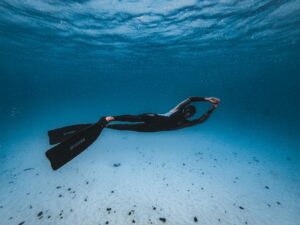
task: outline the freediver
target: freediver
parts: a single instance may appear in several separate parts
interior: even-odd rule
[[[104,128],[108,128],[120,130],[128,130],[142,132],[152,132],[174,130],[191,126],[201,123],[208,119],[211,114],[218,106],[220,102],[220,99],[213,97],[206,98],[202,97],[189,97],[165,114],[146,113],[137,115],[126,115],[101,117],[99,121],[93,124],[81,124],[73,125],[48,131],[49,141],[50,145],[58,144],[47,151],[46,150],[46,155],[50,162],[54,171],[58,169],[74,158],[91,145],[99,136]],[[189,120],[196,112],[196,107],[190,104],[194,102],[200,102],[202,101],[207,101],[213,104],[212,105],[207,112],[197,119]],[[123,121],[130,122],[133,124],[108,124],[114,121]]]
[[[213,97],[190,97],[180,103],[174,108],[168,112],[164,114],[147,113],[136,115],[131,115],[109,116],[105,117],[105,119],[108,123],[113,121],[132,122],[140,122],[133,124],[107,124],[106,128],[121,130],[127,130],[143,132],[154,132],[161,131],[174,130],[192,126],[203,122],[208,119],[211,114],[218,106],[220,102],[220,99]],[[207,112],[197,119],[191,120],[187,119],[191,117],[196,113],[196,107],[190,103],[196,102],[200,102],[202,101],[207,101],[213,104],[212,105]]]

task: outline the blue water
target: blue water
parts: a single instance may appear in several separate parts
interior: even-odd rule
[[[0,150],[0,180],[5,183],[0,189],[0,219],[7,224],[18,224],[24,220],[36,224],[104,224],[105,221],[86,219],[95,208],[76,213],[75,218],[68,214],[66,222],[59,218],[36,219],[37,209],[33,213],[18,202],[14,193],[25,194],[24,187],[36,182],[36,187],[31,188],[32,201],[39,198],[39,208],[48,208],[40,201],[51,201],[56,186],[65,181],[66,185],[75,186],[86,181],[84,175],[91,180],[96,179],[94,172],[101,174],[98,167],[88,168],[92,160],[108,174],[101,178],[109,190],[113,184],[108,178],[113,171],[109,169],[115,161],[122,161],[120,169],[125,168],[118,176],[119,181],[124,180],[123,174],[131,174],[133,189],[125,191],[114,200],[108,200],[97,191],[98,200],[94,198],[94,203],[101,201],[114,201],[121,211],[131,210],[125,206],[136,192],[136,199],[147,193],[156,199],[157,192],[140,186],[139,180],[145,185],[159,187],[161,181],[155,181],[156,173],[166,173],[170,177],[179,177],[185,172],[175,172],[182,159],[191,162],[200,147],[211,158],[225,159],[219,165],[224,171],[245,171],[244,188],[260,183],[263,190],[261,196],[267,196],[264,200],[256,195],[259,191],[242,192],[234,196],[237,190],[227,185],[225,177],[221,183],[228,188],[228,199],[235,201],[249,195],[249,205],[267,204],[272,197],[281,193],[292,193],[289,197],[282,196],[282,210],[262,206],[240,217],[240,209],[220,221],[226,224],[278,224],[294,225],[299,223],[300,182],[298,177],[300,157],[299,153],[300,127],[300,1],[247,0],[243,1],[197,1],[193,0],[171,1],[144,1],[50,0],[1,0],[0,5]],[[46,135],[48,130],[72,124],[94,122],[104,115],[135,114],[147,112],[164,113],[189,96],[214,96],[221,99],[221,104],[208,121],[195,127],[169,133],[137,134],[130,132],[105,131],[97,143],[98,155],[91,150],[69,164],[58,173],[52,171],[43,153],[49,148]],[[148,181],[142,180],[142,166],[135,170],[128,165],[139,159],[140,152],[145,152],[152,164],[169,162],[168,154],[176,158],[168,169],[149,169]],[[203,210],[207,204],[196,201],[198,191],[195,198],[181,196],[183,200],[182,207],[192,204],[195,212],[199,211],[204,224],[221,223],[213,213]],[[187,219],[186,214],[178,215],[177,209],[167,207],[179,203],[169,198],[169,203],[162,200],[160,206],[176,219],[165,222],[171,224],[194,223],[193,219]],[[143,224],[151,224],[145,216],[152,213],[149,199],[142,199],[137,204],[144,205],[136,220]],[[270,176],[257,179],[249,168],[244,170],[236,162],[244,163],[246,169],[249,158],[255,163],[260,162],[263,166],[254,167],[258,175],[268,171]],[[197,178],[202,173],[193,170],[194,163],[190,163],[192,175],[187,172],[178,182],[183,184]],[[264,181],[270,179],[278,189],[270,196],[265,195]],[[111,216],[113,224],[131,224],[131,220],[124,220],[125,215],[118,211],[115,217]],[[222,171],[209,174],[215,181],[222,177]],[[48,193],[48,200],[36,196],[43,189]],[[229,203],[221,206],[218,202],[227,200],[220,199],[215,202],[223,213]],[[244,155],[240,158],[225,156],[233,152]],[[269,213],[277,220],[271,221],[265,214]],[[201,112],[207,105],[197,104]],[[164,222],[152,219],[153,224],[160,224]],[[35,173],[40,173],[41,180],[36,180]],[[208,180],[213,193],[215,185]],[[65,207],[72,203],[68,201],[61,204]],[[91,188],[90,192],[94,197],[97,193]],[[210,161],[204,157],[203,166]],[[32,175],[21,175],[28,170]],[[70,176],[75,178],[70,181],[65,178]],[[226,165],[225,158],[232,162]],[[30,171],[25,168],[34,168],[34,172]],[[180,150],[186,147],[186,154]],[[165,196],[171,191],[166,189]],[[216,189],[215,193],[223,194]],[[200,197],[204,198],[212,193]]]

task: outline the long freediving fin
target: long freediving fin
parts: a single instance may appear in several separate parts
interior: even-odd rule
[[[48,131],[49,143],[51,145],[53,145],[61,142],[67,139],[72,136],[79,131],[86,128],[93,124],[79,124],[77,125],[73,125],[55,129]]]
[[[74,158],[82,152],[87,148],[95,141],[102,131],[103,129],[106,125],[106,121],[101,120],[99,122],[89,126],[81,130],[66,140],[50,149],[46,152],[46,155],[50,162],[53,169],[53,170],[57,170],[58,169]]]

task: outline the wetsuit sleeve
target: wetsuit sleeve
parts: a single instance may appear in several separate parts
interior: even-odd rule
[[[210,109],[199,118],[194,120],[189,121],[183,126],[185,127],[192,126],[203,122],[209,118],[209,117],[216,108],[216,107],[212,105]]]
[[[202,97],[192,96],[194,97],[190,97],[180,103],[174,108],[170,111],[175,112],[177,112],[175,111],[181,110],[188,105],[193,102],[204,101],[206,100],[204,99],[206,98]]]
[[[205,101],[205,98],[204,97],[192,96],[194,97],[189,97],[190,101],[192,102]]]

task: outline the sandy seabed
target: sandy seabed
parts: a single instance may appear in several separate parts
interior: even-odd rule
[[[67,224],[78,225],[87,225],[166,224],[182,225],[195,224],[207,225],[218,224],[239,225],[243,224],[270,225],[298,225],[300,220],[300,183],[299,179],[300,165],[299,154],[282,140],[273,140],[257,135],[234,134],[226,137],[203,126],[197,129],[190,128],[178,131],[145,134],[141,133],[107,130],[102,133],[100,138],[88,149],[58,171],[52,171],[44,153],[50,146],[40,136],[18,142],[13,145],[14,150],[6,149],[3,145],[1,151],[8,152],[0,157],[0,218],[3,225]]]

